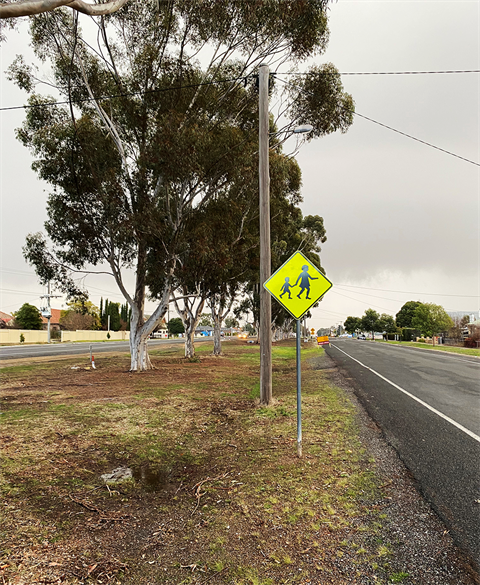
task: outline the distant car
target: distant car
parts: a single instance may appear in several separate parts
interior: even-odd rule
[[[357,338],[359,340],[366,340],[366,336],[363,334],[359,334]]]

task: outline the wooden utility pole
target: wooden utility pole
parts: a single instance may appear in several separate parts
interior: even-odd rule
[[[60,298],[60,295],[52,295],[51,292],[50,281],[48,281],[47,290],[47,294],[40,297],[41,298],[47,298],[47,305],[41,309],[42,316],[46,317],[48,321],[47,330],[47,343],[51,343],[51,323],[50,325],[51,317],[51,313],[50,298]]]
[[[270,404],[272,396],[271,317],[271,296],[263,286],[265,282],[271,275],[270,213],[270,187],[269,164],[269,112],[268,108],[269,88],[269,68],[267,64],[260,64],[259,69],[259,205],[260,227],[260,349],[260,403],[265,404]]]

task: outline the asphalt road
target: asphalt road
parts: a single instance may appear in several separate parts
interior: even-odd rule
[[[129,341],[110,341],[108,342],[76,342],[74,343],[27,345],[5,346],[0,348],[0,360],[24,359],[29,358],[56,356],[63,356],[89,354],[91,345],[93,354],[97,354],[107,352],[130,352]],[[148,343],[149,348],[175,343],[184,343],[184,338],[176,338],[174,339],[151,339]],[[196,339],[195,341],[201,341]]]
[[[480,566],[480,361],[476,358],[349,339],[333,341],[327,351],[356,390],[357,395],[369,414],[379,425],[417,481],[420,490],[442,519],[457,543]]]

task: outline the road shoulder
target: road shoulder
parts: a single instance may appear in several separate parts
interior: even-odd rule
[[[478,569],[467,556],[456,546],[444,525],[431,507],[420,495],[414,478],[402,462],[394,448],[388,444],[381,429],[370,417],[357,398],[355,393],[354,380],[343,374],[330,357],[325,354],[315,359],[312,367],[324,373],[330,383],[342,389],[356,410],[360,440],[368,452],[374,459],[376,472],[382,479],[385,492],[390,504],[384,511],[388,518],[383,530],[386,540],[397,543],[394,556],[409,569],[408,583],[421,583],[427,585],[480,583]]]

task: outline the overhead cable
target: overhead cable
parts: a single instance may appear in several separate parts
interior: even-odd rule
[[[60,105],[66,105],[72,103],[81,103],[119,98],[120,97],[131,97],[137,95],[144,95],[191,88],[195,88],[222,83],[230,83],[238,81],[246,82],[249,76],[243,77],[192,84],[165,88],[155,89],[138,92],[128,92],[98,97],[89,97],[73,100],[67,100],[37,104],[31,104],[19,106],[1,107],[0,111],[8,111],[22,109],[27,109]],[[378,121],[357,112],[352,112],[357,116],[413,140],[476,166],[480,166],[480,164],[465,157],[463,157],[445,149],[437,146]],[[279,73],[274,74],[279,76]]]
[[[461,295],[457,294],[435,293],[417,292],[386,289],[381,289],[375,288],[344,284],[336,283],[336,286],[340,286],[352,288],[360,288],[366,290],[371,290],[385,292],[389,292],[407,294],[414,294],[432,296],[446,296],[451,297],[474,298],[479,298],[480,295]]]

